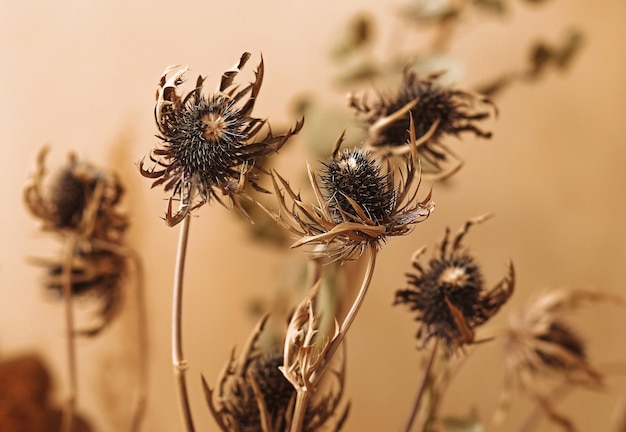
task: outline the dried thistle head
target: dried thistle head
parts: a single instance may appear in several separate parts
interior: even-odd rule
[[[368,129],[369,137],[366,145],[372,149],[387,154],[402,154],[409,151],[410,116],[414,118],[419,157],[426,162],[436,178],[444,178],[457,171],[463,163],[444,143],[446,136],[452,135],[457,136],[464,132],[469,132],[479,137],[490,138],[492,133],[480,129],[476,123],[489,118],[495,107],[488,99],[465,91],[442,86],[437,81],[441,74],[434,74],[422,79],[415,73],[405,68],[399,90],[393,95],[380,94],[378,100],[371,104],[367,102],[365,95],[359,99],[354,95],[350,96],[349,105],[362,115],[364,125]],[[451,162],[453,167],[446,168]]]
[[[44,146],[38,154],[36,171],[25,188],[23,194],[26,207],[36,217],[42,221],[42,230],[60,233],[73,233],[84,239],[95,239],[107,241],[116,241],[120,239],[128,225],[127,217],[118,209],[124,190],[116,175],[98,168],[87,162],[79,160],[75,153],[70,153],[66,163],[48,180],[45,161],[50,148]]]
[[[462,241],[471,226],[485,220],[489,216],[482,216],[467,221],[450,242],[449,238],[450,230],[446,229],[443,239],[430,260],[426,269],[418,261],[427,248],[420,248],[413,256],[412,264],[416,272],[407,274],[408,280],[408,288],[396,291],[394,305],[401,304],[408,306],[410,310],[417,313],[416,320],[421,323],[417,336],[423,346],[433,337],[442,341],[450,350],[474,342],[474,328],[488,321],[512,295],[514,288],[514,270],[511,262],[505,276],[496,286],[489,290],[485,289],[481,270],[473,255],[462,245]]]
[[[37,160],[37,169],[24,191],[25,204],[32,214],[42,221],[42,230],[57,234],[69,250],[60,256],[52,258],[33,258],[30,262],[44,268],[43,285],[59,298],[63,298],[65,281],[64,268],[68,268],[71,294],[86,299],[97,300],[99,324],[78,331],[83,335],[94,336],[110,323],[120,309],[122,299],[121,288],[127,269],[127,256],[123,254],[123,235],[128,225],[127,217],[119,208],[123,188],[116,175],[98,168],[87,162],[79,160],[75,154],[70,154],[66,163],[48,180],[45,162],[49,149],[45,146],[39,153]]]
[[[204,78],[198,76],[194,90],[186,93],[180,91],[187,68],[179,69],[173,66],[166,69],[160,81],[156,97],[155,118],[162,144],[153,149],[149,156],[152,166],[147,168],[143,159],[138,167],[143,176],[155,179],[152,186],[163,185],[166,192],[171,192],[170,201],[165,219],[169,226],[176,225],[192,210],[208,202],[213,198],[222,203],[222,195],[245,216],[246,214],[238,201],[248,184],[260,191],[264,191],[257,183],[258,170],[254,168],[257,159],[277,152],[291,136],[298,133],[303,123],[299,122],[284,135],[274,136],[270,129],[262,136],[261,132],[267,121],[251,116],[263,81],[264,67],[262,58],[256,71],[254,81],[242,88],[232,82],[250,58],[250,53],[245,52],[235,66],[223,74],[218,88],[213,94],[203,95]],[[179,210],[172,214],[172,200],[179,201]]]
[[[294,387],[281,371],[284,358],[282,346],[264,350],[258,343],[268,319],[267,315],[259,322],[237,359],[234,353],[220,375],[216,388],[212,390],[204,380],[205,395],[210,409],[221,430],[232,432],[260,431],[267,432],[286,432],[291,430],[291,422],[295,403],[296,391]],[[334,419],[343,393],[344,375],[343,368],[336,373],[336,379],[334,383],[325,388],[323,392],[316,393],[308,407],[303,431],[340,430],[347,414],[347,407],[338,419]]]
[[[304,203],[281,176],[275,173],[273,179],[280,206],[280,213],[270,213],[277,222],[300,238],[291,247],[306,245],[322,245],[314,253],[315,257],[330,258],[334,260],[351,259],[358,257],[369,247],[380,248],[388,237],[408,234],[414,225],[427,219],[435,207],[428,194],[422,201],[417,196],[421,180],[416,151],[412,151],[404,160],[405,164],[396,171],[387,163],[363,148],[346,149],[342,153],[339,149],[343,139],[343,134],[336,143],[330,159],[322,165],[319,182],[309,165],[309,177],[318,205]],[[286,194],[292,203],[288,204]]]
[[[511,316],[504,340],[505,354],[505,384],[495,416],[495,421],[501,421],[511,405],[513,389],[518,388],[536,401],[552,421],[566,426],[572,424],[568,418],[555,410],[552,402],[555,389],[559,392],[566,391],[577,386],[593,389],[600,389],[603,385],[603,375],[588,361],[585,341],[567,321],[565,316],[584,304],[602,300],[608,300],[617,304],[624,304],[624,300],[608,294],[576,289],[566,289],[562,288],[546,291],[537,296],[528,306],[518,313]]]

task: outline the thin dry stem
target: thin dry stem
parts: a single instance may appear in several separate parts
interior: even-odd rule
[[[76,236],[72,235],[68,237],[63,268],[63,294],[65,309],[66,342],[68,375],[68,387],[69,387],[65,410],[63,415],[62,428],[63,432],[72,432],[75,416],[75,410],[77,398],[77,378],[75,332],[75,328],[73,310],[72,283],[72,265],[76,240]]]
[[[183,279],[190,220],[190,215],[187,214],[181,224],[176,260],[173,289],[172,312],[172,361],[174,370],[174,374],[177,385],[180,407],[186,431],[191,432],[195,431],[190,406],[186,380],[186,371],[188,366],[183,353],[182,332]]]
[[[296,401],[294,410],[292,420],[290,431],[293,432],[301,432],[303,428],[307,405],[309,397],[310,392],[305,388],[298,388],[297,390]]]
[[[413,406],[405,427],[405,432],[410,432],[416,419],[420,409],[422,400],[426,390],[428,387],[431,375],[432,368],[437,354],[438,348],[438,339],[436,339],[429,359],[422,378]]]
[[[364,275],[362,284],[356,297],[351,307],[341,325],[336,336],[332,339],[324,354],[324,358],[319,367],[312,375],[311,381],[315,387],[318,384],[329,365],[335,352],[336,352],[346,335],[360,308],[364,299],[372,278],[378,251],[376,245],[371,245],[369,249],[370,252],[368,264]]]

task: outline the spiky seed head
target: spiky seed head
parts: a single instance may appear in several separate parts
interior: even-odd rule
[[[483,287],[483,278],[479,267],[471,256],[464,254],[442,259],[431,259],[428,269],[421,275],[413,273],[407,274],[409,288],[396,292],[395,304],[406,304],[412,311],[417,312],[416,320],[422,323],[417,337],[422,340],[425,345],[432,336],[442,340],[449,346],[453,346],[462,335],[449,304],[451,304],[460,311],[471,327],[478,318]]]
[[[485,290],[481,268],[469,250],[463,247],[461,242],[469,227],[486,219],[489,216],[481,216],[467,222],[453,240],[449,241],[449,229],[445,234],[440,246],[425,268],[419,263],[419,259],[426,249],[422,248],[416,252],[413,261],[414,272],[407,273],[408,288],[396,291],[394,304],[404,304],[417,314],[415,318],[421,324],[416,337],[425,345],[433,337],[444,342],[448,349],[453,349],[474,341],[474,329],[491,318],[510,297],[514,288],[514,269],[510,263],[508,274],[491,290]]]
[[[322,190],[324,197],[330,208],[334,222],[339,223],[345,220],[344,214],[353,214],[355,210],[347,197],[357,203],[374,222],[381,225],[385,224],[390,218],[395,207],[396,193],[391,176],[387,173],[382,173],[382,167],[369,151],[359,148],[344,150],[324,164],[320,177]]]
[[[242,88],[233,84],[234,78],[250,58],[250,53],[244,53],[235,67],[223,74],[218,91],[207,95],[202,93],[204,81],[203,77],[198,77],[195,88],[187,93],[178,93],[186,68],[173,72],[176,67],[167,68],[160,81],[155,108],[155,116],[161,145],[153,149],[149,156],[152,166],[146,167],[145,160],[141,161],[139,168],[142,175],[154,179],[153,186],[163,185],[165,190],[171,193],[170,204],[165,220],[171,226],[178,224],[195,208],[209,202],[212,198],[227,205],[235,206],[243,216],[249,217],[237,199],[245,195],[245,186],[250,185],[257,190],[264,191],[258,184],[258,176],[262,171],[255,168],[259,159],[277,152],[293,134],[297,134],[303,125],[302,120],[283,135],[274,136],[270,128],[263,137],[259,135],[267,121],[251,116],[261,87],[264,73],[263,60],[259,64],[253,82]],[[179,209],[173,214],[170,205],[173,200],[179,202]],[[222,197],[229,201],[224,203]]]

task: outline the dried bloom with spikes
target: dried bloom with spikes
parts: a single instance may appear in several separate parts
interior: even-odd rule
[[[259,136],[267,121],[251,116],[263,81],[264,67],[262,58],[255,74],[255,80],[243,88],[233,84],[234,79],[250,58],[250,53],[244,53],[233,68],[225,72],[215,93],[208,95],[202,94],[204,78],[198,76],[194,90],[186,94],[179,91],[187,68],[179,69],[173,66],[166,69],[160,81],[156,97],[155,118],[162,144],[151,151],[149,158],[153,166],[146,168],[144,159],[138,168],[143,176],[155,179],[152,186],[164,185],[165,191],[172,192],[165,220],[169,226],[177,225],[192,210],[208,202],[212,198],[226,205],[222,200],[223,196],[245,216],[248,216],[238,201],[248,183],[258,191],[264,191],[257,182],[258,170],[254,167],[257,159],[277,152],[293,134],[297,134],[303,125],[302,120],[283,135],[274,136],[270,130]],[[172,200],[179,200],[179,210],[172,214]]]
[[[296,397],[296,391],[280,370],[283,365],[283,351],[281,347],[267,350],[259,346],[259,339],[263,332],[268,316],[259,322],[238,358],[233,355],[222,372],[215,389],[211,389],[203,378],[204,390],[210,410],[222,431],[235,432],[289,432],[291,428]],[[345,372],[343,364],[341,369],[335,372],[335,380],[314,396],[308,406],[304,420],[304,430],[313,432],[323,430],[340,431],[347,416],[348,407],[343,408],[342,412],[336,417],[343,392]]]
[[[605,293],[600,293],[577,289],[556,289],[541,293],[525,309],[516,314],[512,314],[504,340],[505,354],[505,384],[494,419],[498,422],[503,420],[511,404],[513,391],[517,388],[535,400],[549,419],[569,430],[574,430],[572,421],[554,408],[554,404],[569,391],[578,386],[596,390],[603,387],[603,375],[589,363],[586,352],[585,341],[565,320],[565,315],[584,304],[602,300],[624,305],[624,299]]]
[[[69,263],[67,257],[39,258],[32,259],[33,264],[43,267],[45,271],[43,285],[59,297],[63,296],[64,277],[63,270],[66,265],[70,266],[71,293],[82,298],[96,299],[99,305],[98,314],[101,322],[94,327],[78,331],[86,335],[95,335],[110,323],[118,311],[121,304],[121,288],[127,266],[127,257],[120,253],[124,233],[128,225],[127,218],[118,208],[124,190],[115,175],[78,159],[75,154],[70,154],[66,164],[48,181],[46,174],[45,160],[49,149],[45,146],[39,153],[37,160],[37,169],[23,193],[26,206],[32,214],[42,221],[42,230],[58,235],[65,244],[72,248]]]
[[[116,175],[102,170],[89,163],[79,160],[75,154],[70,153],[66,164],[56,172],[52,179],[47,182],[45,162],[49,148],[44,146],[38,154],[36,171],[24,190],[24,202],[29,211],[42,222],[43,231],[62,233],[72,233],[83,239],[95,239],[111,242],[119,241],[128,225],[127,217],[120,211],[118,206],[124,191]]]
[[[453,239],[449,239],[450,230],[446,229],[445,236],[425,269],[418,260],[426,250],[425,246],[417,251],[412,258],[412,264],[417,273],[408,273],[408,288],[396,291],[394,304],[402,304],[408,306],[410,310],[417,313],[416,320],[421,323],[417,336],[424,346],[433,337],[442,341],[450,350],[474,342],[474,328],[484,323],[493,316],[510,297],[514,289],[514,271],[512,263],[509,263],[508,273],[492,290],[485,290],[482,273],[479,265],[472,254],[462,246],[462,241],[471,226],[486,220],[488,215],[468,220]]]
[[[354,95],[350,96],[349,105],[357,110],[363,117],[363,122],[369,133],[367,145],[374,150],[387,154],[402,154],[409,151],[409,117],[412,116],[415,122],[415,133],[418,138],[418,152],[421,159],[427,162],[427,168],[438,178],[444,178],[456,172],[462,165],[462,160],[450,149],[444,143],[446,136],[469,132],[479,137],[490,138],[492,134],[479,128],[477,123],[488,118],[496,108],[487,98],[465,91],[442,86],[437,81],[441,74],[434,74],[422,79],[415,73],[405,68],[398,93],[391,95],[380,94],[378,100],[371,104],[367,102],[366,97],[358,98]]]
[[[309,165],[308,169],[309,177],[318,205],[305,204],[278,173],[273,176],[276,193],[279,198],[280,212],[271,214],[277,222],[299,237],[292,247],[307,245],[322,245],[313,253],[317,257],[324,257],[336,260],[359,258],[368,247],[380,248],[388,237],[408,234],[414,225],[427,219],[434,209],[434,204],[430,198],[430,193],[421,201],[417,196],[421,179],[415,145],[406,159],[406,164],[397,171],[367,150],[360,148],[338,150],[343,140],[343,134],[335,145],[330,159],[322,165],[319,182]],[[288,205],[286,194],[291,201]]]

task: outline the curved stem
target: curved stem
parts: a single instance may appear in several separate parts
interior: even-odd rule
[[[185,426],[187,432],[192,432],[195,430],[191,413],[185,373],[188,366],[183,354],[182,339],[182,311],[183,289],[183,279],[190,220],[190,216],[186,215],[181,224],[179,239],[176,260],[173,289],[172,312],[172,360],[175,379],[177,384],[180,407]]]
[[[347,314],[340,328],[341,340],[345,336],[360,309],[373,275],[377,254],[377,250],[375,246],[370,247],[370,256],[361,287],[353,304]]]
[[[341,344],[357,314],[361,306],[372,278],[377,255],[377,250],[375,244],[369,248],[370,254],[368,263],[359,292],[336,334],[329,344],[327,349],[324,355],[324,359],[317,370],[312,374],[311,381],[314,387],[319,383],[333,356]]]
[[[68,394],[62,422],[62,432],[71,432],[73,428],[77,395],[77,378],[76,355],[75,332],[73,309],[72,284],[72,266],[76,243],[76,239],[72,234],[67,243],[63,265],[63,294],[65,309],[66,345],[67,355],[68,379],[69,394]]]
[[[436,356],[438,348],[438,340],[436,340],[426,367],[423,374],[413,406],[405,427],[405,432],[410,432],[417,417],[422,400],[426,390],[429,384],[431,375],[432,367],[434,363]]]

